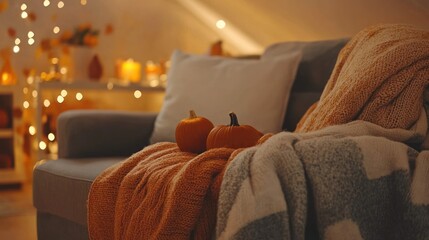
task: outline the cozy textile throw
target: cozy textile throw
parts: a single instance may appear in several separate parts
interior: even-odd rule
[[[323,128],[327,126],[346,123],[358,119],[372,122],[387,128],[400,128],[407,129],[418,119],[423,103],[423,93],[425,88],[429,83],[429,32],[416,29],[411,26],[403,25],[377,25],[363,30],[350,40],[340,53],[335,67],[318,103],[312,106],[301,120],[297,127],[297,131],[304,132]]]
[[[429,239],[429,151],[418,152],[404,143],[410,143],[417,139],[421,139],[415,131],[399,129],[386,129],[371,123],[358,120],[348,124],[329,127],[315,132],[301,134],[284,132],[273,136],[260,146],[247,149],[240,153],[229,165],[224,176],[218,203],[217,239],[320,239],[328,239],[332,240],[353,239],[377,240],[382,239]]]
[[[205,239],[214,234],[217,200],[222,177],[222,172],[228,159],[238,153],[231,149],[216,149],[197,155],[180,151],[175,143],[160,143],[149,146],[122,162],[109,168],[96,178],[91,188],[88,203],[88,223],[90,238],[94,240],[127,239]]]

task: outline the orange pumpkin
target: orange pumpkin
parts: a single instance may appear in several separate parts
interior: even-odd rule
[[[176,138],[176,142],[181,151],[185,152],[200,153],[204,152],[206,149],[206,140],[208,135],[214,126],[211,121],[203,117],[198,117],[192,109],[191,109],[189,118],[184,119],[179,122],[176,128],[175,136]]]
[[[213,128],[207,138],[207,149],[220,148],[224,147],[227,148],[233,148],[233,149],[249,147],[256,145],[258,140],[264,135],[253,127],[248,125],[239,125],[237,117],[235,113],[230,113],[230,125],[225,125],[217,126]]]

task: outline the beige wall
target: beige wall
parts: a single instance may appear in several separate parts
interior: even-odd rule
[[[207,0],[207,4],[217,11],[220,12],[228,19],[250,35],[263,45],[267,45],[277,41],[288,40],[314,40],[347,37],[351,36],[361,29],[369,25],[380,23],[405,23],[414,24],[424,28],[429,29],[429,1],[425,0],[270,0],[266,1],[258,0],[236,0],[232,1],[224,0]]]
[[[35,59],[35,46],[26,46],[26,35],[29,30],[36,32],[36,46],[43,37],[53,36],[52,29],[55,23],[63,29],[71,28],[83,22],[90,22],[96,27],[102,30],[106,24],[112,23],[115,30],[112,35],[101,37],[99,46],[95,50],[100,56],[105,69],[105,77],[112,77],[114,73],[114,63],[117,58],[133,58],[142,62],[149,60],[159,61],[168,58],[174,49],[181,49],[188,52],[197,53],[205,53],[210,43],[220,38],[220,32],[205,24],[179,2],[189,0],[117,0],[89,1],[86,7],[79,6],[79,1],[64,1],[66,5],[62,10],[54,6],[57,1],[53,1],[49,8],[42,7],[42,1],[10,1],[10,6],[8,10],[0,14],[0,48],[13,46],[13,40],[6,35],[7,27],[12,26],[18,30],[18,36],[22,39],[21,52],[15,55],[13,61],[19,74],[23,68],[36,66],[40,71],[46,69],[46,59]],[[195,0],[202,3],[221,16],[230,24],[234,25],[252,40],[264,47],[275,42],[289,40],[313,40],[349,37],[366,26],[378,23],[410,23],[429,29],[429,2],[425,0],[272,0]],[[25,21],[19,18],[21,2],[27,2],[30,10],[36,12],[38,17],[36,22]],[[244,54],[247,52],[239,51],[226,41],[225,45],[231,53]],[[51,21],[53,14],[57,16],[56,22]]]

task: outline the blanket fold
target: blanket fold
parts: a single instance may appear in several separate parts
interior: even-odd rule
[[[366,121],[355,121],[347,124],[328,127],[321,130],[301,134],[285,132],[273,136],[260,146],[244,150],[229,165],[224,176],[219,199],[216,239],[327,239],[331,240],[350,239],[374,240],[379,239],[429,239],[429,151],[419,152],[398,140],[406,141],[413,137],[413,133],[403,129],[386,129]],[[310,220],[308,216],[315,218],[317,224],[309,225]]]
[[[310,108],[298,124],[297,132],[305,132],[320,129],[327,126],[346,123],[355,120],[363,120],[375,123],[386,128],[399,128],[408,129],[416,122],[423,107],[423,93],[429,82],[429,32],[408,25],[384,24],[366,28],[353,37],[341,51],[336,64],[319,101]]]
[[[91,187],[88,202],[88,223],[90,238],[103,240],[116,239],[205,239],[214,234],[214,228],[216,220],[217,200],[221,182],[222,172],[229,158],[235,156],[234,149],[216,149],[197,155],[180,151],[175,143],[160,143],[149,146],[135,154],[125,161],[111,167],[98,176]]]

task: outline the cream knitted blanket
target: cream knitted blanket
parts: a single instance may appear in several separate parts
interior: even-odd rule
[[[293,133],[285,132],[274,135],[263,144],[243,151],[229,165],[224,176],[218,204],[217,239],[328,239],[332,240],[353,239],[377,240],[382,239],[429,239],[429,151],[419,152],[405,144],[421,138],[426,128],[418,128],[418,132],[400,129],[386,129],[371,123],[358,120],[347,124],[334,126],[308,133]]]
[[[379,25],[364,29],[350,40],[340,53],[335,67],[318,103],[312,106],[301,120],[297,127],[297,132],[305,132],[320,129],[327,126],[345,123],[359,119],[375,123],[386,128],[401,128],[406,129],[413,125],[418,118],[423,105],[423,93],[425,88],[429,83],[429,32],[404,25]]]

